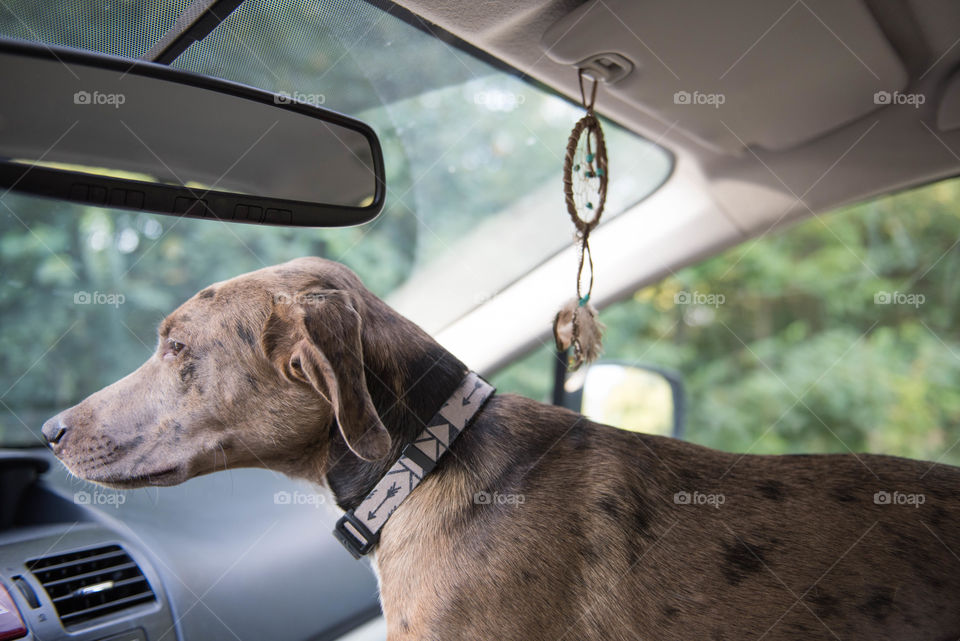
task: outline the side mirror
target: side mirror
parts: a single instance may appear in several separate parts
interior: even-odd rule
[[[366,124],[315,105],[292,101],[289,97],[149,63],[71,49],[0,39],[0,187],[28,194],[95,205],[181,216],[250,223],[313,227],[355,225],[371,220],[382,209],[385,191],[383,159],[378,137]]]
[[[685,405],[684,387],[680,375],[660,368],[609,361],[599,361],[587,367],[583,368],[568,378],[564,385],[564,406],[580,412],[592,420],[624,429],[679,438],[683,437]]]

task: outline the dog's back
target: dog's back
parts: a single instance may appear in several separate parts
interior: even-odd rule
[[[758,457],[728,454],[669,439],[639,435],[592,423],[575,413],[511,395],[495,395],[382,528],[376,556],[391,641],[406,639],[584,640],[637,639],[957,639],[960,634],[960,539],[953,501],[960,484],[958,469],[879,456]],[[260,465],[328,486],[343,510],[357,507],[464,380],[467,366],[365,289],[353,272],[331,261],[309,257],[210,285],[161,322],[157,350],[138,370],[45,422],[43,432],[53,450],[79,477],[120,488],[175,484],[222,468]]]
[[[952,505],[960,485],[960,469],[893,457],[868,455],[750,456],[732,455],[662,438],[639,436],[640,441],[675,471],[659,477],[662,489],[655,498],[667,507],[657,517],[676,527],[662,538],[663,550],[650,550],[656,560],[647,569],[662,566],[638,582],[650,584],[651,575],[660,576],[664,606],[651,629],[662,631],[652,637],[691,634],[699,638],[955,639],[960,631],[960,560],[953,551],[960,549],[960,521]]]
[[[402,585],[384,581],[383,600],[421,615],[404,619],[395,637],[450,639],[469,629],[471,639],[933,639],[956,638],[960,631],[960,557],[960,521],[951,505],[960,486],[960,470],[947,466],[873,455],[749,456],[725,453],[671,439],[630,433],[590,422],[576,414],[518,397],[498,396],[454,448],[454,462],[411,497],[411,506],[392,520],[390,542],[377,553],[382,575],[404,577]]]

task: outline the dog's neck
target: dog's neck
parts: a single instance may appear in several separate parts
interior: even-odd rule
[[[331,426],[330,446],[326,468],[326,482],[340,508],[346,510],[356,507],[386,473],[408,443],[412,442],[460,384],[468,371],[467,367],[416,326],[405,319],[398,323],[396,314],[391,311],[389,317],[393,322],[389,324],[367,324],[378,329],[374,332],[364,332],[364,349],[367,387],[378,413],[392,440],[391,453],[380,461],[364,461],[350,451],[334,426]]]

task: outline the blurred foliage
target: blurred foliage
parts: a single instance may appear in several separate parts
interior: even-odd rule
[[[960,290],[960,180],[954,179],[860,204],[765,235],[677,273],[602,311],[601,317],[608,327],[605,343],[606,357],[673,368],[683,374],[688,393],[687,439],[724,450],[759,453],[868,451],[960,464],[960,337],[956,328]],[[493,377],[499,389],[546,399],[552,382],[552,348],[545,346]]]

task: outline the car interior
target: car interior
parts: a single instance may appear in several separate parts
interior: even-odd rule
[[[374,568],[349,556],[330,533],[339,515],[327,492],[261,468],[221,471],[172,487],[114,491],[74,478],[47,449],[39,430],[44,420],[131,371],[154,350],[156,325],[170,311],[209,283],[301,256],[323,256],[351,266],[371,290],[498,388],[564,406],[624,429],[667,435],[735,452],[869,451],[960,463],[960,336],[956,333],[960,224],[960,4],[943,0],[642,0],[533,0],[522,2],[451,0],[115,0],[0,3],[0,377],[0,640],[155,641],[175,639],[309,641],[386,639]],[[597,277],[591,300],[607,327],[602,361],[572,373],[550,330],[557,308],[572,295],[578,257],[561,183],[567,133],[582,114],[582,73],[595,82],[611,171],[604,218],[589,239]]]

